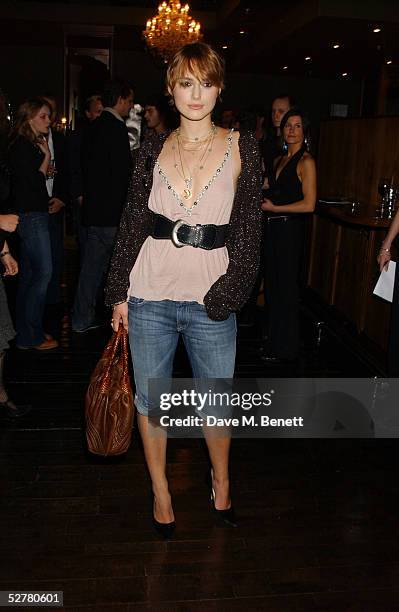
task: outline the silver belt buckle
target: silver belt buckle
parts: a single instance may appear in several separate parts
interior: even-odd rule
[[[181,226],[185,224],[184,220],[180,219],[174,223],[174,224],[171,235],[171,239],[174,245],[178,248],[185,246],[185,244],[181,242],[178,238],[177,233]]]

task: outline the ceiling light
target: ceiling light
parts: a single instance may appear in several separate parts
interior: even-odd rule
[[[149,49],[157,56],[163,59],[166,64],[174,55],[177,50],[186,44],[198,41],[203,37],[200,32],[201,24],[193,20],[189,13],[189,4],[182,5],[178,0],[169,0],[168,2],[164,1],[158,7],[158,14],[146,22],[146,28],[143,33],[144,39]]]
[[[310,56],[306,56],[305,59],[305,61],[311,61],[311,57]]]
[[[373,30],[374,33],[379,33],[381,30],[381,28],[379,27],[375,27]]]
[[[288,66],[282,66],[284,67],[281,69],[286,70],[288,69]]]
[[[392,64],[392,60],[387,60],[386,63],[387,65],[391,65]]]
[[[228,47],[229,46],[226,45],[222,46],[222,49],[227,49]]]
[[[239,33],[242,35],[245,34],[245,31],[241,30]]]
[[[340,48],[340,45],[337,43],[333,45],[333,48],[336,49]]]
[[[344,77],[348,76],[348,73],[347,72],[343,72],[342,75]]]

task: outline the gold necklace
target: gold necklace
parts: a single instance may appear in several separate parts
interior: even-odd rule
[[[201,152],[201,148],[204,148],[198,162],[194,166],[190,175],[186,176],[185,165],[188,167],[188,165],[184,159],[184,155],[182,152],[183,147],[180,142],[180,134],[176,131],[177,148],[180,164],[181,171],[179,170],[179,166],[176,159],[176,149],[173,145],[175,156],[175,163],[174,165],[178,173],[184,182],[186,186],[182,194],[184,199],[188,200],[192,198],[193,194],[193,176],[196,171],[203,169],[209,155],[212,150],[212,146],[215,135],[216,129],[212,129],[204,143],[204,146],[197,150]]]
[[[207,140],[211,135],[215,133],[216,129],[216,125],[212,122],[211,127],[209,131],[206,136],[202,137],[196,137],[192,139],[181,134],[181,130],[180,127],[175,130],[176,134],[183,140],[190,143],[201,143]]]
[[[181,150],[181,145],[179,136],[177,133],[176,137],[177,143],[177,149],[180,163],[181,173],[179,167],[177,163],[174,164],[179,174],[183,180],[185,184],[185,188],[182,195],[184,199],[189,200],[192,198],[193,194],[192,188],[193,184],[193,173],[189,174],[187,171],[188,176],[186,176],[184,159],[184,155]],[[206,140],[205,142],[205,147],[202,145],[206,151]],[[201,158],[202,161],[202,155]]]

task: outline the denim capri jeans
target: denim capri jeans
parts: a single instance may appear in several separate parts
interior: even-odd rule
[[[147,416],[150,408],[148,386],[150,378],[172,378],[173,363],[179,337],[182,335],[194,378],[220,378],[233,379],[236,351],[236,337],[237,331],[235,314],[233,312],[225,321],[216,321],[209,318],[206,312],[205,306],[196,302],[167,300],[152,301],[132,296],[129,300],[129,338],[133,365],[136,390],[135,403],[139,413]]]

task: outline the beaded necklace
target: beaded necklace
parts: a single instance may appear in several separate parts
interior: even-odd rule
[[[188,140],[188,142],[202,142],[202,143],[199,149],[193,149],[200,153],[199,160],[194,165],[191,172],[184,170],[189,167],[184,155],[184,148],[181,142],[180,130],[176,130],[176,136],[178,159],[176,157],[176,145],[171,145],[174,152],[175,161],[174,166],[178,173],[186,185],[182,195],[185,200],[190,200],[193,196],[192,186],[195,173],[203,169],[209,156],[212,151],[212,147],[216,131],[216,127],[213,123],[211,130],[207,136],[203,141],[199,141],[199,139],[192,140]],[[179,160],[181,168],[177,162]]]

